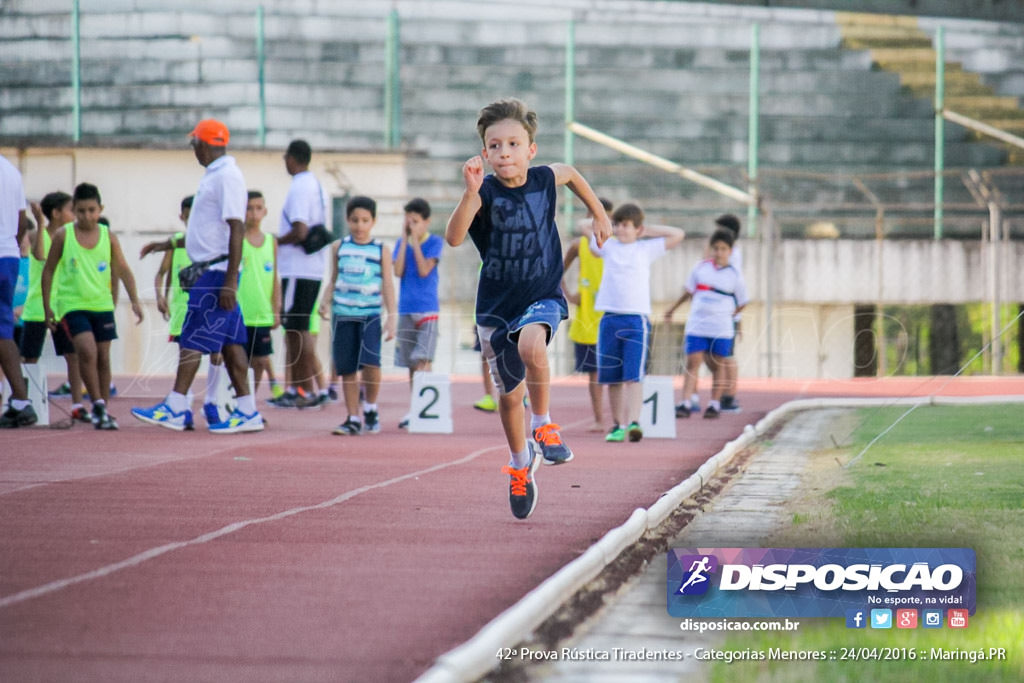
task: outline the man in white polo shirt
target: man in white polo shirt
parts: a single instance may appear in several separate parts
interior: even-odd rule
[[[236,395],[237,407],[226,421],[209,425],[211,433],[229,433],[261,431],[264,425],[247,382],[246,332],[237,300],[237,293],[248,192],[244,178],[235,161],[226,151],[230,135],[226,126],[220,121],[209,119],[199,122],[191,134],[191,143],[197,160],[206,170],[193,201],[184,246],[193,265],[209,264],[189,290],[189,304],[179,341],[180,353],[174,388],[164,401],[151,408],[134,408],[131,413],[142,421],[180,431],[192,427],[193,421],[186,395],[198,369],[203,354],[221,352]],[[173,237],[162,243],[152,243],[143,248],[142,256],[151,251],[164,251],[179,246]]]
[[[312,153],[310,144],[298,138],[290,143],[284,155],[285,168],[293,178],[282,209],[278,235],[278,268],[281,279],[282,295],[282,307],[281,324],[285,331],[286,361],[291,372],[291,380],[287,393],[275,402],[280,406],[306,406],[315,404],[313,381],[317,365],[314,338],[310,331],[310,316],[315,314],[321,283],[325,273],[325,256],[322,248],[309,254],[303,245],[311,227],[326,224],[326,210],[323,190],[318,180],[309,170]],[[304,399],[297,396],[300,387],[305,395]]]
[[[15,428],[35,424],[37,416],[28,398],[26,385],[21,371],[19,350],[13,339],[14,333],[13,297],[18,275],[20,252],[19,246],[25,233],[33,228],[26,214],[27,205],[20,172],[4,157],[0,157],[0,230],[0,366],[12,389],[12,395],[7,409],[0,417],[0,428]]]

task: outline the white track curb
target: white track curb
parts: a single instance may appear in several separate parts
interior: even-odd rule
[[[502,647],[511,647],[520,642],[588,582],[594,578],[624,550],[637,541],[648,531],[657,527],[685,500],[701,489],[703,485],[730,462],[735,455],[773,427],[796,412],[813,409],[888,406],[1024,403],[1024,395],[973,397],[849,398],[821,398],[790,401],[771,411],[754,426],[747,425],[740,436],[729,442],[716,454],[710,458],[692,475],[665,493],[647,509],[637,507],[624,524],[609,531],[593,545],[487,624],[469,640],[438,657],[433,666],[416,679],[415,683],[463,683],[479,679],[499,664],[496,654]]]

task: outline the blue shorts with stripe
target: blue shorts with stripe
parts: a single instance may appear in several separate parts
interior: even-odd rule
[[[641,381],[645,374],[651,326],[646,316],[639,314],[626,314],[606,312],[602,317],[599,327],[598,346],[598,382],[604,384]]]
[[[237,303],[232,310],[226,310],[220,307],[219,299],[226,275],[225,271],[217,270],[207,270],[189,291],[187,310],[178,342],[181,348],[199,351],[206,354],[220,352],[224,346],[231,344],[246,345],[248,338],[240,308]]]
[[[733,356],[734,338],[715,338],[689,335],[685,335],[685,352],[687,355],[695,353],[707,353],[714,357],[728,357]]]

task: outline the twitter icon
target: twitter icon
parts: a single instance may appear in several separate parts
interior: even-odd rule
[[[871,618],[871,627],[875,629],[892,629],[892,611],[889,609],[872,609],[870,614]]]

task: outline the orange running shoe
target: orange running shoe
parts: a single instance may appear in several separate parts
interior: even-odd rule
[[[564,464],[572,460],[574,456],[572,451],[563,443],[559,432],[560,426],[554,423],[550,423],[537,428],[533,432],[533,439],[540,446],[545,464],[550,465]]]
[[[537,500],[537,487],[533,476],[540,461],[536,449],[531,446],[532,455],[531,462],[526,467],[515,469],[508,465],[502,468],[502,472],[510,475],[509,502],[513,515],[518,519],[526,519],[533,513]]]

